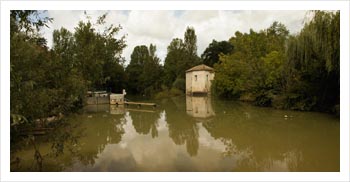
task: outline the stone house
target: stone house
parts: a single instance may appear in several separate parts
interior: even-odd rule
[[[214,78],[214,69],[210,67],[203,64],[202,64],[187,70],[186,73],[186,94],[190,95],[197,94],[210,94],[211,92],[211,82]]]

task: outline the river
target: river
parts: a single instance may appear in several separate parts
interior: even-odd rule
[[[11,164],[11,171],[159,171],[301,171],[340,171],[340,125],[339,118],[328,114],[313,112],[299,112],[260,107],[256,107],[246,103],[221,100],[209,97],[191,97],[187,96],[158,100],[142,100],[146,102],[155,102],[159,105],[155,108],[148,106],[137,107],[133,106],[126,107],[107,105],[90,105],[85,107],[82,112],[68,117],[64,125],[49,135],[36,137],[36,145],[42,157],[42,163],[34,158],[34,150],[32,144],[23,144],[23,148],[12,154],[11,159],[18,158],[20,162]]]

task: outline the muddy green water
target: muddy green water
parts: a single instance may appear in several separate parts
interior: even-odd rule
[[[339,171],[340,165],[340,125],[339,118],[331,115],[313,112],[299,112],[257,107],[245,103],[219,100],[206,97],[187,97],[189,96],[148,102],[155,102],[159,105],[156,109],[144,105],[140,108],[135,106],[125,107],[105,105],[90,105],[85,108],[83,113],[70,116],[67,121],[67,125],[57,131],[53,131],[52,136],[44,136],[36,138],[38,148],[43,159],[41,168],[38,161],[34,159],[33,145],[27,144],[21,150],[11,155],[12,162],[17,156],[21,161],[11,163],[11,171],[45,171]]]

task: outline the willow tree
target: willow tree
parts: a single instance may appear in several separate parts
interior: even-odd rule
[[[329,110],[339,104],[340,92],[340,72],[339,68],[340,64],[340,12],[315,11],[311,11],[312,17],[310,21],[306,23],[304,27],[299,34],[290,38],[287,51],[287,60],[285,70],[288,79],[286,85],[287,107],[292,107],[303,110],[317,109],[322,110]]]

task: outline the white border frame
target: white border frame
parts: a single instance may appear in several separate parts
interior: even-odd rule
[[[349,10],[349,1],[334,1],[286,1],[282,2],[278,1],[186,1],[121,1],[117,2],[107,1],[90,1],[86,2],[80,1],[53,1],[49,2],[37,1],[1,1],[1,8],[1,76],[1,121],[1,153],[0,157],[1,165],[1,180],[10,181],[63,181],[67,180],[72,181],[113,181],[117,180],[128,181],[177,181],[181,180],[192,181],[231,181],[235,180],[246,181],[257,181],[261,180],[268,181],[298,180],[309,181],[349,181],[349,175],[349,92]],[[10,56],[9,17],[12,9],[62,10],[167,10],[313,10],[317,9],[322,10],[341,10],[341,29],[340,50],[341,65],[340,70],[341,86],[340,145],[340,172],[277,172],[232,172],[200,173],[186,172],[182,173],[172,172],[164,172],[160,173],[148,172],[120,172],[116,173],[110,172],[89,173],[71,172],[46,172],[42,173],[34,172],[10,172],[10,129],[10,88]]]

